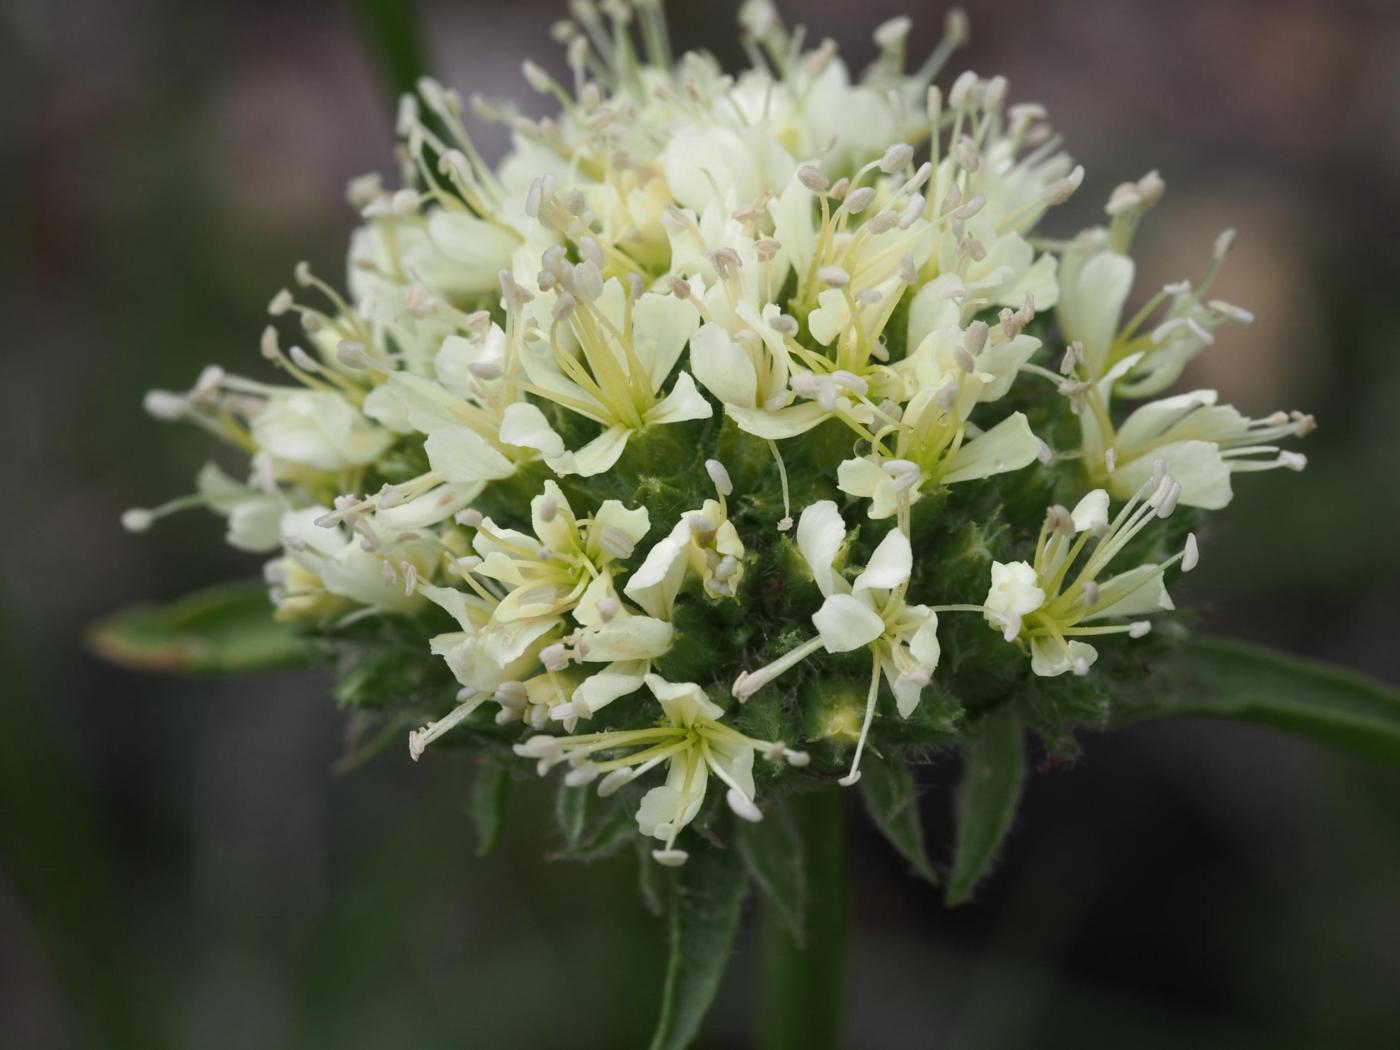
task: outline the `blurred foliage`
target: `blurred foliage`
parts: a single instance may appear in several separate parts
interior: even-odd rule
[[[140,605],[99,621],[88,633],[88,644],[101,657],[128,669],[151,672],[210,673],[245,673],[298,666],[308,660],[308,646],[291,627],[274,619],[265,583],[259,580],[246,583],[224,584],[196,592],[167,605]]]

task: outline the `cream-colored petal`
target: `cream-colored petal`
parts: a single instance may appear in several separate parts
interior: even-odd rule
[[[756,405],[758,379],[748,352],[730,337],[729,333],[719,325],[705,324],[699,328],[691,339],[689,363],[690,370],[701,385],[722,402],[750,408]]]
[[[845,525],[834,501],[822,500],[807,506],[799,517],[796,533],[797,545],[823,595],[830,595],[836,590],[846,591],[845,582],[834,572],[834,562],[845,540]]]
[[[851,651],[870,644],[884,634],[884,623],[879,614],[869,605],[853,594],[831,594],[812,618],[827,651],[835,653]]]
[[[1040,453],[1041,441],[1031,432],[1026,415],[1016,412],[973,440],[964,444],[953,458],[950,468],[942,477],[943,483],[948,484],[988,477],[997,474],[1023,468],[1035,460]]]
[[[713,415],[713,406],[698,389],[689,373],[681,372],[677,377],[670,393],[647,413],[646,420],[649,425],[660,425],[709,418]]]
[[[515,470],[515,465],[472,429],[461,425],[455,425],[430,432],[423,445],[432,471],[448,482],[463,484],[496,480],[511,476]]]
[[[853,583],[853,593],[869,589],[891,590],[909,580],[912,569],[912,551],[908,538],[898,528],[891,528],[873,552],[864,570],[858,575]]]

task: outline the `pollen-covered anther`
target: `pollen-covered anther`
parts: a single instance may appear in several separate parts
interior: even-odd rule
[[[913,148],[905,143],[897,143],[888,147],[879,162],[879,169],[886,174],[895,174],[906,167],[913,159]]]

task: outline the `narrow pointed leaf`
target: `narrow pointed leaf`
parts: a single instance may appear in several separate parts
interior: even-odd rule
[[[806,860],[801,836],[786,805],[779,802],[767,806],[762,823],[736,822],[735,846],[751,877],[764,895],[764,902],[778,922],[800,948],[806,941],[805,914],[807,895]]]
[[[682,1050],[693,1041],[715,996],[728,963],[748,884],[748,874],[736,852],[707,846],[695,849],[689,861],[676,874],[670,900],[670,950],[660,1015],[650,1050]]]
[[[1179,716],[1201,716],[1237,720],[1287,731],[1383,760],[1400,761],[1400,691],[1363,676],[1244,642],[1199,636],[1187,642],[1185,670],[1177,687],[1161,691],[1144,703],[1126,702],[1122,708],[1128,719]]]
[[[872,757],[862,766],[859,784],[869,814],[886,838],[911,866],[915,873],[932,884],[938,884],[938,877],[929,858],[924,839],[915,782],[907,766],[897,759],[879,760]]]
[[[1020,721],[1009,708],[1003,707],[985,719],[977,736],[967,749],[964,779],[961,789],[959,821],[955,857],[946,896],[949,906],[965,902],[997,858],[1013,820],[1023,789],[1026,771],[1025,752]]]
[[[476,855],[481,858],[490,853],[498,839],[509,786],[509,768],[504,762],[486,758],[476,767],[470,799],[470,811],[477,842]]]
[[[121,666],[137,670],[195,674],[242,673],[293,667],[306,663],[309,649],[289,625],[274,620],[265,584],[251,581],[221,585],[196,592],[165,605],[140,605],[117,613],[92,626],[87,635],[88,646],[99,656]]]

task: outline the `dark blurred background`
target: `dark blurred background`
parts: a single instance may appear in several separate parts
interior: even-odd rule
[[[517,784],[502,849],[474,859],[463,762],[411,762],[399,746],[358,773],[335,775],[345,727],[317,675],[182,681],[129,674],[96,662],[80,645],[85,624],[123,604],[257,571],[223,546],[218,521],[193,515],[138,537],[120,532],[118,513],[186,490],[207,449],[195,433],[166,429],[140,412],[146,387],[185,387],[208,361],[255,370],[264,305],[300,258],[339,274],[353,217],[342,194],[349,176],[392,168],[390,119],[379,69],[351,8],[332,0],[3,0],[0,12],[0,313],[4,319],[0,438],[10,479],[0,557],[0,1039],[5,1048],[623,1047],[641,1044],[654,1016],[664,931],[639,905],[630,856],[587,867],[540,861],[551,840],[544,789]],[[1219,227],[1240,230],[1218,293],[1257,311],[1256,325],[1230,329],[1192,375],[1256,414],[1297,406],[1318,414],[1307,473],[1246,476],[1192,583],[1210,629],[1340,663],[1400,685],[1400,336],[1400,19],[1389,1],[972,2],[971,68],[1009,75],[1015,99],[1045,102],[1089,176],[1078,199],[1051,215],[1052,233],[1095,221],[1112,185],[1159,167],[1170,189],[1139,237],[1144,287],[1202,272]],[[1260,730],[1186,721],[1090,737],[1079,764],[1035,777],[1007,858],[975,904],[947,913],[856,814],[846,1040],[850,1048],[1382,1048],[1400,1040],[1400,772]],[[452,86],[539,102],[518,76],[522,57],[556,56],[547,32],[562,3],[425,3],[430,65]],[[886,16],[915,15],[914,52],[937,38],[943,8],[893,0],[793,2],[784,13],[841,42],[856,69],[873,55],[868,34]],[[703,1045],[750,1046],[757,966],[750,920]],[[675,40],[738,61],[730,3],[671,4]],[[956,759],[925,769],[927,835],[946,856]],[[499,152],[504,137],[488,127],[481,143]]]

